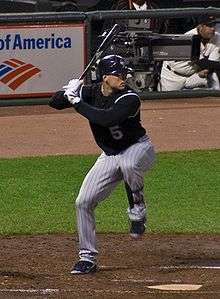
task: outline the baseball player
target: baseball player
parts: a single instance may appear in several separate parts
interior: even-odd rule
[[[167,91],[187,89],[200,88],[204,88],[219,89],[220,87],[218,77],[215,72],[211,72],[208,68],[201,68],[199,62],[185,61],[164,61],[161,72],[161,79],[159,84],[158,89],[162,91]],[[195,28],[185,33],[185,34],[190,35],[199,35],[201,39],[200,54],[200,60],[220,61],[219,47],[217,45],[217,36],[215,32],[215,27],[216,21],[214,17],[204,15],[199,18],[199,25]]]
[[[143,233],[146,216],[146,209],[143,192],[144,184],[144,172],[148,170],[152,166],[155,154],[153,146],[150,140],[140,122],[140,99],[138,95],[125,84],[128,71],[125,61],[121,56],[115,55],[107,55],[99,61],[98,68],[101,82],[87,86],[77,79],[71,80],[68,85],[63,87],[65,91],[58,91],[51,99],[49,105],[56,109],[62,109],[70,107],[74,107],[77,112],[88,119],[95,140],[97,144],[103,151],[92,168],[85,177],[76,200],[76,205],[77,223],[79,238],[79,260],[72,269],[71,274],[85,274],[97,271],[97,265],[96,258],[98,253],[96,243],[94,208],[102,201],[107,198],[120,181],[124,181],[129,194],[130,205],[128,209],[128,215],[131,222],[130,234],[135,237],[139,233]]]

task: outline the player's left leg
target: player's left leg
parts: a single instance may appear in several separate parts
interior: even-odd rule
[[[139,142],[133,145],[121,154],[120,165],[121,171],[122,171],[128,197],[129,200],[128,215],[131,222],[130,232],[132,237],[136,238],[143,234],[145,229],[146,213],[146,208],[144,200],[144,173],[151,168],[155,157],[154,148],[150,141],[146,137],[142,137]]]
[[[139,190],[139,198],[138,202],[135,202],[133,193],[130,187],[126,181],[125,183],[125,187],[129,204],[129,205],[127,210],[130,222],[130,233],[131,237],[136,239],[143,235],[145,231],[146,217],[146,205],[144,201],[144,196],[142,196],[142,200],[140,197],[141,193]]]
[[[118,159],[114,156],[108,156],[103,153],[99,157],[96,162],[85,177],[76,200],[76,205],[77,223],[79,239],[79,261],[75,264],[71,273],[74,274],[85,274],[95,272],[97,268],[96,261],[97,255],[98,253],[96,241],[95,218],[94,209],[102,201],[106,199],[116,186],[122,180],[122,175],[118,166]]]

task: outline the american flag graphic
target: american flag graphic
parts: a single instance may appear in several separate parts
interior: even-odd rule
[[[41,70],[33,65],[14,58],[1,62],[0,67],[0,82],[1,82],[7,85],[10,89],[15,90],[22,84],[41,71]]]

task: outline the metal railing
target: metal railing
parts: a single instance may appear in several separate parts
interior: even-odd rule
[[[85,22],[86,26],[87,42],[88,51],[87,52],[87,61],[91,60],[91,54],[92,22],[96,21],[112,19],[128,19],[157,17],[174,18],[180,18],[193,16],[206,15],[204,14],[212,15],[216,17],[220,17],[220,8],[209,7],[207,8],[188,8],[158,9],[154,9],[143,11],[134,11],[130,10],[118,11],[105,11],[81,12],[50,12],[28,13],[18,13],[0,14],[0,24],[7,25],[17,23],[46,23],[50,22],[55,23],[81,22]],[[153,91],[140,93],[142,100],[162,99],[200,97],[205,97],[209,96],[216,97],[220,97],[220,90],[203,90],[198,90],[163,92],[155,92]],[[0,106],[31,105],[38,105],[47,104],[49,99],[47,98],[28,98],[24,99],[0,99]]]

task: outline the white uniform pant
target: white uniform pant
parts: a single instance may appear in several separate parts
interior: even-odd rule
[[[165,66],[163,66],[161,72],[161,77],[160,81],[158,85],[158,91],[169,91],[186,89],[203,88],[207,88],[208,86],[208,82],[207,78],[200,78],[198,74],[196,73],[195,73],[188,77],[179,75],[170,70]]]
[[[123,180],[128,183],[132,191],[137,198],[143,199],[144,177],[144,172],[148,170],[152,165],[154,160],[155,155],[153,146],[147,137],[145,136],[140,139],[140,141],[119,154],[109,156],[104,153],[101,154],[94,165],[87,174],[83,182],[76,200],[77,226],[78,226],[79,242],[80,251],[79,253],[80,259],[94,261],[98,252],[96,246],[96,240],[95,223],[94,210],[98,203],[107,198],[120,181]],[[143,211],[143,206],[140,210],[140,217],[144,218]],[[138,214],[137,208],[134,213]],[[129,218],[133,214],[129,213]]]

